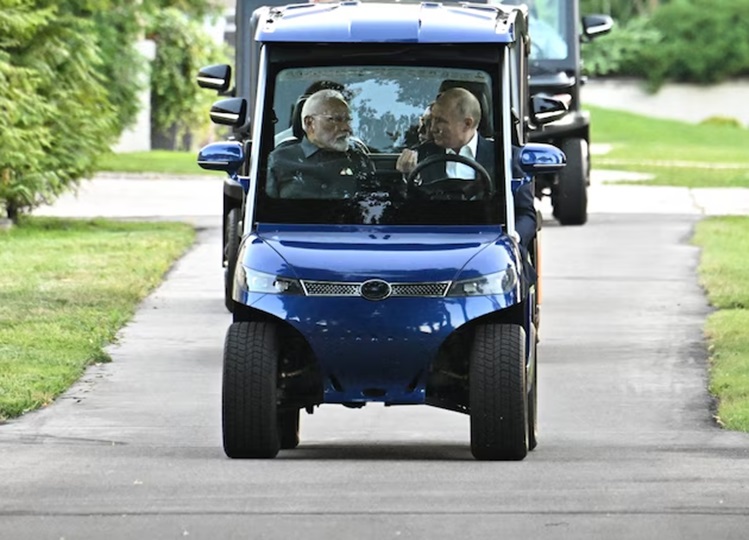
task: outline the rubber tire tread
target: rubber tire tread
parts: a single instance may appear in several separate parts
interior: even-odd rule
[[[527,391],[525,357],[525,331],[521,326],[509,324],[486,324],[476,328],[471,354],[469,374],[469,389],[471,452],[477,460],[523,460],[528,451]]]
[[[237,262],[240,242],[240,229],[241,213],[239,208],[234,208],[228,211],[225,234],[225,254],[227,262],[227,267],[225,275],[225,306],[229,312],[234,312],[234,303],[232,297],[234,276]]]
[[[536,354],[536,363],[533,376],[531,390],[528,394],[528,410],[527,414],[528,424],[528,450],[531,451],[537,447],[538,442],[537,438],[538,432],[538,422],[537,418],[538,410],[538,360]],[[532,346],[537,348],[537,344],[532,344]]]
[[[583,225],[587,220],[587,186],[589,182],[587,167],[587,161],[583,153],[584,138],[571,138],[563,141],[560,148],[566,155],[566,165],[558,172],[558,183],[555,187],[556,192],[553,200],[554,206],[554,216],[561,225]]]
[[[278,343],[275,324],[266,322],[235,322],[229,328],[225,340],[222,391],[222,414],[223,444],[226,455],[231,458],[274,458],[280,449],[277,412],[277,381]]]
[[[299,444],[300,440],[299,433],[300,411],[298,408],[293,410],[278,411],[278,428],[280,440],[280,449],[295,449]]]

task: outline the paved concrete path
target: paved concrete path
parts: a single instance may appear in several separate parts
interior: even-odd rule
[[[123,218],[183,219],[195,223],[209,223],[208,218],[220,216],[222,208],[222,175],[174,177],[153,175],[136,175],[120,177],[108,174],[84,181],[77,193],[66,194],[53,205],[35,210],[36,215],[93,217],[100,216]],[[672,213],[702,215],[732,214],[749,216],[749,188],[688,188],[607,184],[612,181],[642,179],[642,174],[616,171],[593,170],[589,193],[589,213]],[[551,216],[550,202],[546,198],[540,205],[545,216]]]
[[[220,428],[220,379],[223,336],[231,318],[222,306],[219,223],[220,183],[219,179],[132,184],[139,207],[127,206],[125,192],[110,198],[104,188],[113,180],[97,180],[88,186],[104,197],[62,201],[46,213],[102,215],[141,217],[189,215],[210,225],[199,233],[197,246],[178,262],[162,286],[146,300],[110,350],[114,362],[91,368],[80,382],[52,406],[0,427],[0,539],[47,538],[155,538],[378,539],[531,538],[744,539],[749,528],[749,435],[722,431],[711,421],[711,401],[706,390],[706,353],[701,330],[709,310],[695,277],[699,251],[687,241],[699,216],[725,208],[699,206],[687,190],[595,185],[591,190],[591,217],[585,227],[560,227],[549,221],[543,231],[544,281],[539,369],[540,441],[538,449],[521,463],[477,463],[470,458],[467,416],[426,407],[367,407],[357,411],[329,405],[302,419],[302,445],[272,461],[231,461],[222,456]],[[169,197],[180,186],[196,193],[197,201]]]

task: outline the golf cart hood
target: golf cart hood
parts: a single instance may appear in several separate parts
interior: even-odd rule
[[[390,281],[447,281],[455,279],[458,273],[481,252],[493,244],[503,244],[504,252],[510,247],[511,241],[503,235],[503,228],[471,227],[410,227],[299,225],[260,225],[252,242],[268,245],[282,260],[272,256],[267,250],[245,248],[244,263],[257,270],[304,279],[332,281],[356,281],[375,277]],[[477,273],[496,269],[474,268]],[[254,255],[260,255],[265,261],[258,260]]]

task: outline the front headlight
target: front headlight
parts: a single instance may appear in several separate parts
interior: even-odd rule
[[[515,289],[518,283],[518,277],[514,267],[509,266],[506,270],[491,274],[470,279],[457,281],[453,282],[446,296],[475,296],[498,295],[506,294]]]
[[[298,280],[260,272],[240,265],[239,270],[239,276],[240,282],[244,282],[247,291],[252,293],[275,294],[304,294],[303,290]]]

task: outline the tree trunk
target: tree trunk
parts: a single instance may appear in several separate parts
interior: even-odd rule
[[[19,215],[18,207],[11,201],[6,201],[6,209],[7,217],[13,224],[17,224]]]

